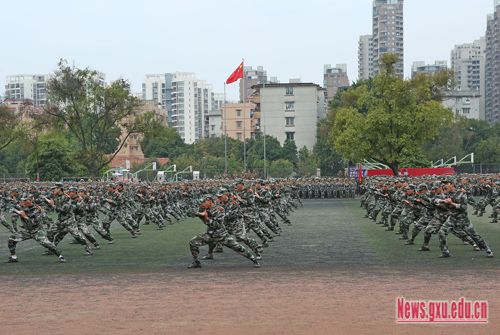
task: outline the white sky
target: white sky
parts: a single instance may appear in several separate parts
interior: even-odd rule
[[[245,65],[263,65],[270,76],[276,76],[283,82],[300,77],[302,81],[322,84],[323,64],[347,63],[350,81],[357,80],[357,50],[359,35],[371,33],[372,0],[254,0],[250,1],[230,0],[71,0],[12,0],[1,3],[3,42],[0,51],[0,91],[2,95],[6,76],[13,74],[49,73],[54,70],[60,57],[83,67],[90,67],[105,73],[108,80],[122,77],[131,81],[134,92],[140,92],[144,74],[180,71],[196,72],[198,78],[213,83],[215,92],[223,92],[223,81],[245,57]],[[449,60],[451,50],[455,44],[468,43],[485,34],[486,16],[494,11],[494,0],[405,0],[405,69],[408,76],[413,61]],[[229,98],[237,99],[237,83],[228,88]]]

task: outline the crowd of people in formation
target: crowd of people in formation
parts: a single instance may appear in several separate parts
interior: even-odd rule
[[[142,225],[155,225],[158,230],[162,230],[169,224],[191,217],[198,217],[207,227],[206,232],[191,239],[188,244],[194,261],[188,267],[193,268],[201,267],[199,253],[202,246],[208,245],[208,253],[201,258],[210,261],[224,246],[233,250],[250,260],[258,268],[263,251],[281,233],[283,225],[291,225],[289,214],[302,205],[301,198],[350,197],[354,195],[354,182],[339,178],[330,178],[322,180],[314,179],[248,180],[238,179],[226,180],[209,180],[169,183],[78,182],[74,183],[0,183],[0,224],[9,231],[8,246],[10,253],[8,262],[17,263],[16,247],[21,241],[34,240],[46,249],[46,255],[56,255],[61,263],[67,262],[61,251],[61,241],[67,236],[71,236],[76,244],[80,244],[85,254],[90,256],[100,248],[102,239],[110,244],[114,243],[111,226],[114,221],[129,232],[131,238],[140,237]]]
[[[419,251],[430,251],[429,245],[432,235],[438,235],[441,257],[450,257],[451,253],[447,239],[450,233],[462,240],[464,244],[470,245],[474,250],[485,252],[487,257],[493,257],[493,253],[485,240],[476,230],[470,220],[468,212],[469,205],[473,208],[473,215],[483,216],[489,205],[491,209],[491,223],[498,223],[500,212],[500,175],[464,175],[452,177],[392,178],[373,178],[367,179],[361,190],[361,205],[366,211],[365,217],[382,226],[388,231],[394,231],[397,226],[396,234],[400,235],[400,240],[406,240],[406,245],[413,245],[418,235],[423,233],[423,242]]]
[[[298,188],[298,194],[301,199],[314,199],[337,198],[341,199],[344,198],[354,198],[356,193],[356,180],[352,178],[317,178],[311,179],[307,178],[303,179],[300,178],[295,180],[295,184]]]

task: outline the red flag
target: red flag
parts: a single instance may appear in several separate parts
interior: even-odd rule
[[[243,77],[243,61],[234,72],[227,78],[226,83],[226,84],[230,84],[236,82],[238,79],[242,79]]]
[[[363,180],[363,175],[362,164],[359,164],[358,167],[358,182],[361,184]]]

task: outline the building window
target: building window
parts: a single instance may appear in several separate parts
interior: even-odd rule
[[[462,110],[462,114],[470,114],[470,110],[472,109],[469,108],[463,108]]]
[[[215,131],[215,125],[211,125],[211,130],[214,131]]]
[[[289,140],[294,140],[294,138],[295,132],[286,132],[286,139]]]
[[[293,111],[295,109],[294,104],[294,102],[285,102],[285,110],[288,111]]]
[[[293,87],[286,87],[286,95],[292,95],[294,94]]]
[[[237,117],[241,117],[241,110],[240,109],[236,109],[236,115]]]
[[[242,140],[242,133],[236,133],[237,140]]]
[[[242,121],[236,121],[236,127],[237,129],[241,129],[242,127]]]
[[[296,118],[292,117],[287,117],[285,118],[286,122],[286,126],[289,127],[294,126],[294,119]]]

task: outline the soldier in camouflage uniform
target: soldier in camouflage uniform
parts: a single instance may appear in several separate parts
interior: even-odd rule
[[[60,262],[65,262],[65,259],[57,249],[55,244],[50,241],[47,236],[47,231],[44,229],[41,218],[41,212],[44,210],[39,206],[35,205],[32,195],[27,195],[26,197],[21,199],[19,207],[13,209],[14,213],[21,219],[21,229],[16,230],[9,238],[8,243],[8,247],[10,252],[9,263],[17,263],[18,259],[16,253],[16,247],[19,242],[33,239],[50,252],[58,257]]]
[[[106,232],[110,233],[110,228],[113,221],[117,220],[119,224],[127,230],[132,236],[132,238],[136,238],[138,235],[136,231],[132,228],[127,220],[127,215],[124,210],[124,196],[115,188],[113,184],[107,184],[107,192],[103,198],[103,205],[107,207],[107,217],[103,223],[103,227],[106,231]]]
[[[257,260],[262,259],[261,254],[263,250],[253,238],[250,238],[246,232],[245,225],[243,221],[243,216],[239,205],[238,198],[231,194],[229,192],[226,188],[221,188],[217,195],[216,205],[220,206],[224,208],[224,224],[227,229],[228,233],[234,237],[238,243],[243,243],[251,249],[255,255]],[[205,260],[213,260],[213,253],[218,243],[216,244],[210,244],[208,254],[202,258]]]
[[[428,185],[422,182],[418,187],[416,196],[414,202],[415,213],[418,220],[415,224],[410,239],[405,243],[408,245],[414,245],[414,240],[420,232],[421,230],[425,229],[432,218],[434,207],[432,203],[432,200],[428,193]]]
[[[91,196],[90,192],[83,192],[86,190],[81,188],[79,194],[82,199],[82,208],[84,212],[84,219],[85,223],[88,228],[92,228],[104,239],[108,241],[108,244],[113,244],[115,240],[111,237],[110,232],[105,230],[99,220],[99,203],[95,196]]]
[[[401,235],[400,240],[407,240],[410,226],[416,219],[414,207],[415,195],[416,186],[410,183],[407,188],[403,200],[402,198],[403,209],[401,213],[400,222],[400,227]]]
[[[442,252],[442,257],[450,257],[450,253],[447,242],[447,235],[452,230],[463,231],[474,240],[474,241],[481,250],[485,251],[488,257],[493,257],[493,253],[484,240],[475,230],[467,215],[468,205],[467,196],[465,190],[462,189],[457,191],[453,183],[448,183],[447,186],[449,192],[448,197],[443,201],[448,207],[450,211],[450,215],[445,223],[441,227],[439,230],[440,247]]]
[[[84,246],[86,256],[87,255],[92,255],[92,250],[89,243],[80,231],[76,222],[74,214],[74,210],[77,204],[76,204],[75,200],[72,200],[70,195],[64,192],[63,185],[59,183],[53,187],[53,199],[50,203],[58,215],[58,219],[56,224],[52,229],[49,235],[49,237],[56,246],[62,241],[67,234],[70,234],[77,243]],[[71,194],[76,194],[76,189],[71,189]]]
[[[193,237],[189,243],[191,253],[194,261],[189,266],[189,268],[201,268],[201,264],[198,258],[199,252],[199,247],[206,245],[212,245],[219,243],[229,248],[250,260],[253,262],[255,267],[260,267],[260,265],[254,256],[231,236],[230,236],[224,223],[224,208],[215,204],[213,197],[206,197],[200,205],[200,211],[195,215],[201,219],[203,223],[207,225],[207,229],[206,233]]]
[[[2,197],[0,204],[0,224],[7,228],[10,232],[14,233],[18,231],[17,226],[19,215],[15,212],[12,211],[19,202],[19,191],[17,188],[13,188],[13,189]],[[9,213],[10,211],[11,219],[11,223],[9,224],[6,219],[2,212]]]

